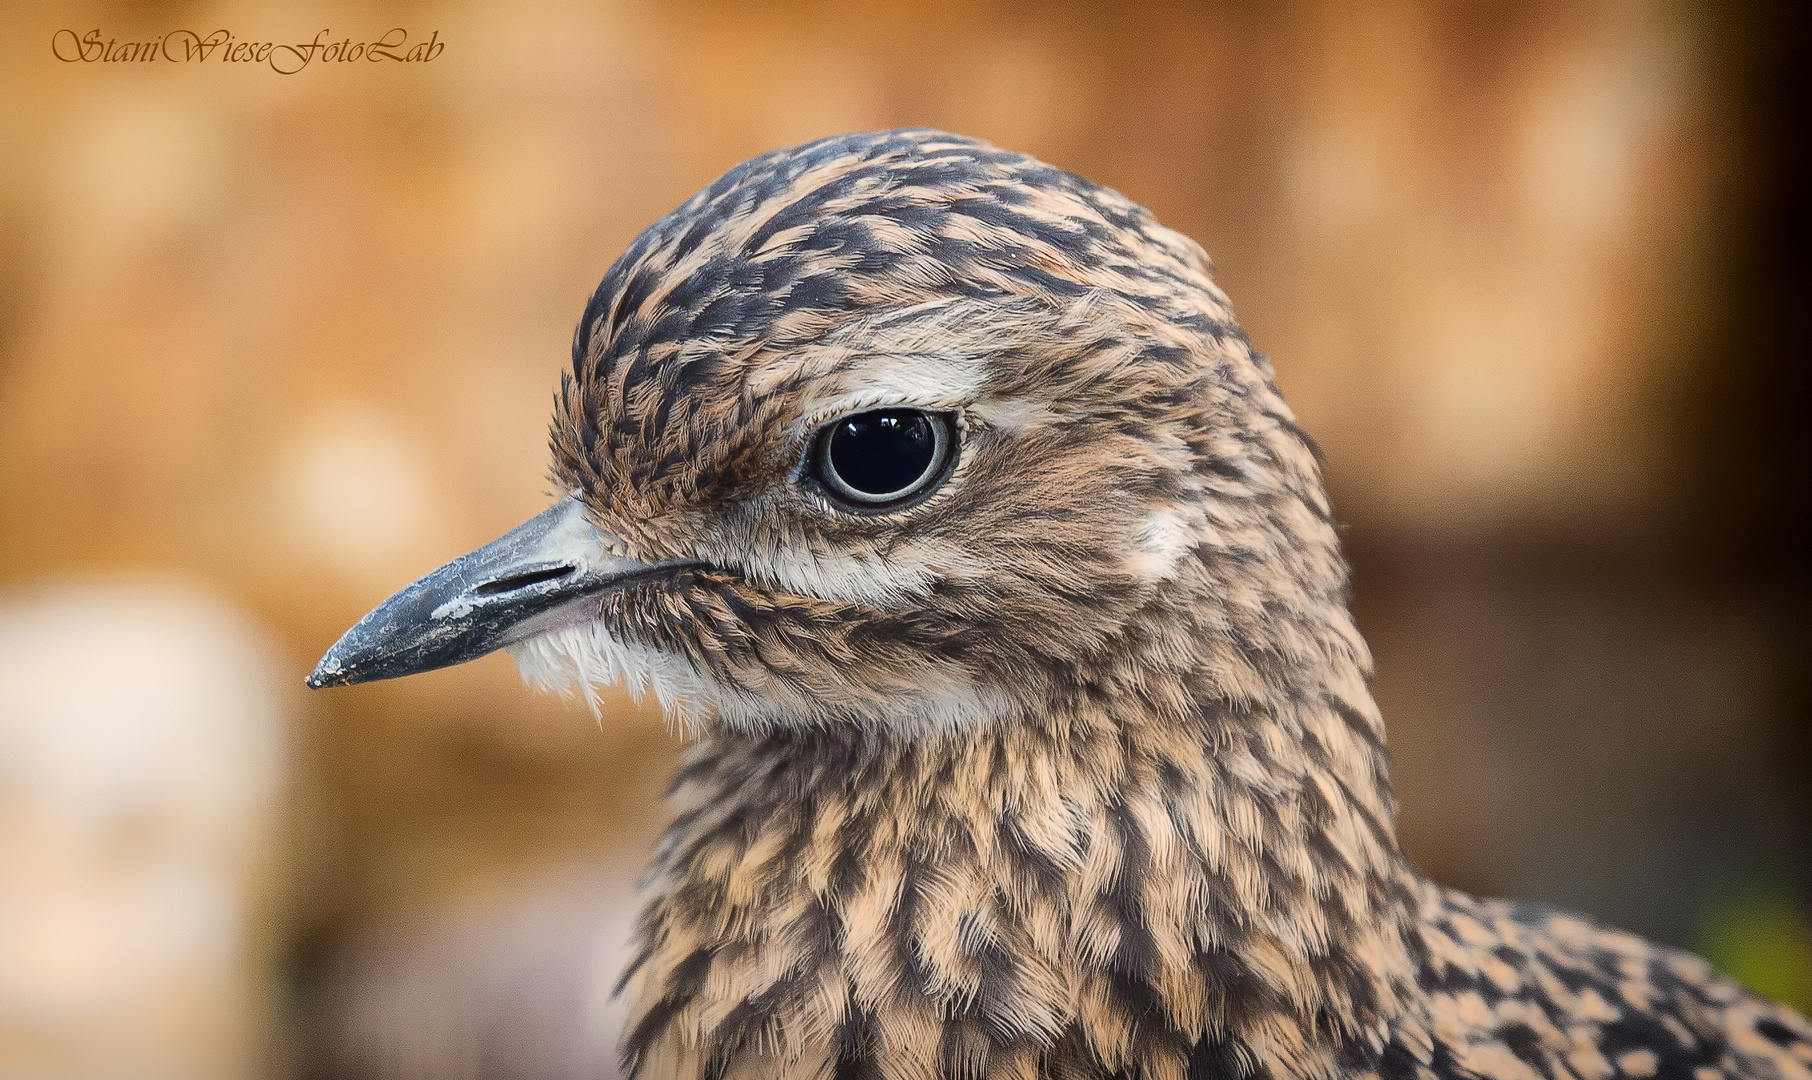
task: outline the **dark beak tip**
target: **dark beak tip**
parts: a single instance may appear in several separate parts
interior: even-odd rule
[[[349,685],[354,681],[354,671],[346,668],[335,654],[336,650],[329,650],[305,680],[305,685],[311,689],[319,689]]]
[[[615,553],[614,542],[606,542],[580,501],[570,495],[502,537],[419,578],[364,615],[327,650],[304,682],[311,689],[346,686],[438,669],[471,660],[508,645],[512,630],[649,567]]]

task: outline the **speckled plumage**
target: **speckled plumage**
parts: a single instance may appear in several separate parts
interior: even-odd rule
[[[669,569],[606,596],[597,621],[517,645],[524,671],[541,680],[622,678],[655,691],[697,734],[674,789],[681,811],[657,854],[632,967],[625,1063],[642,1078],[1216,1077],[1543,1080],[1641,1078],[1812,1080],[1812,1031],[1798,1014],[1749,994],[1691,958],[1569,916],[1456,894],[1426,882],[1398,851],[1382,723],[1368,689],[1371,659],[1346,610],[1347,578],[1314,450],[1234,319],[1201,249],[1116,193],[1016,154],[934,131],[828,138],[742,164],[645,232],[611,268],[584,313],[552,428],[555,475],[635,557]],[[798,481],[810,434],[827,419],[882,404],[955,412],[962,446],[954,475],[928,502],[894,514],[847,514]]]

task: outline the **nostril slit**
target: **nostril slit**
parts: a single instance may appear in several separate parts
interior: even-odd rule
[[[554,580],[568,576],[574,572],[576,567],[563,565],[528,572],[482,583],[472,589],[473,595],[486,596],[513,591],[544,582]]]

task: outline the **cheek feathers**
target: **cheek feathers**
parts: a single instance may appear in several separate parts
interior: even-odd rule
[[[838,604],[898,611],[926,602],[941,585],[988,591],[989,584],[1025,577],[1064,578],[1073,584],[1096,579],[1124,588],[1170,580],[1207,527],[1198,486],[1186,480],[1187,466],[1128,438],[1031,421],[1028,408],[1013,410],[1020,423],[1011,431],[984,421],[966,424],[960,462],[943,490],[902,517],[825,520],[799,496],[765,499],[707,525],[689,553],[771,591]]]
[[[733,553],[737,570],[758,584],[789,593],[835,603],[892,609],[927,598],[940,581],[974,581],[992,569],[987,560],[956,544],[936,538],[925,538],[898,544],[831,546],[764,545]]]
[[[1127,571],[1142,582],[1156,583],[1176,578],[1182,559],[1200,542],[1207,519],[1200,506],[1185,508],[1165,507],[1155,510],[1137,527],[1127,548],[1125,563]]]

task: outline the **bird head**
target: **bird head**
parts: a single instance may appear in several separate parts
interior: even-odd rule
[[[1270,368],[1238,328],[1202,249],[1117,193],[1019,154],[937,131],[835,136],[743,163],[642,233],[609,270],[584,311],[557,397],[551,440],[559,503],[515,531],[408,586],[353,627],[324,657],[310,685],[335,685],[429,670],[508,646],[531,681],[584,688],[620,680],[698,724],[746,731],[792,726],[877,726],[911,734],[1006,722],[1080,696],[1138,692],[1162,708],[1186,708],[1191,692],[1256,696],[1302,652],[1363,649],[1353,634],[1317,632],[1326,607],[1340,608],[1344,580],[1313,449],[1275,390]]]

